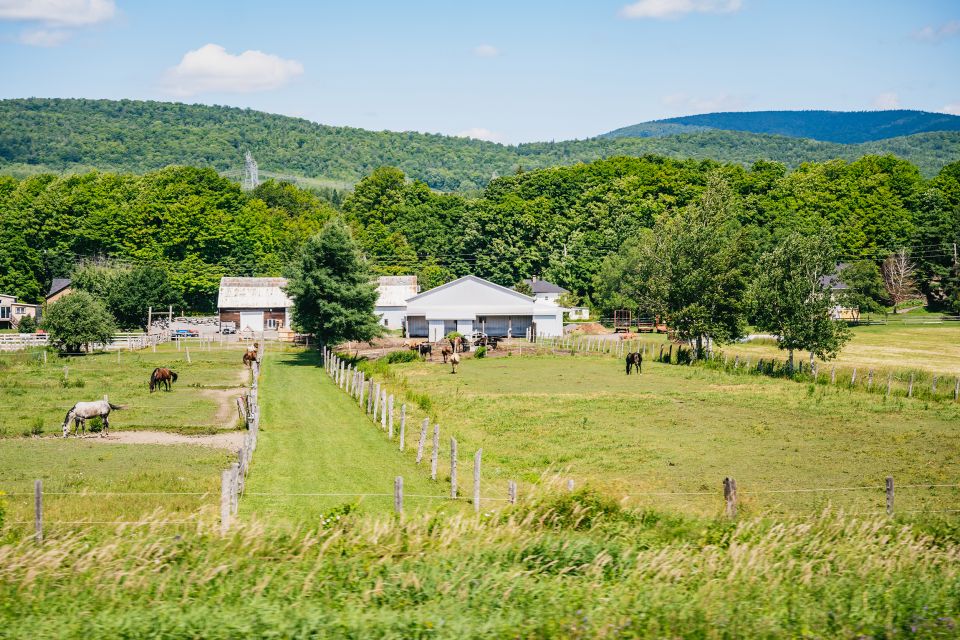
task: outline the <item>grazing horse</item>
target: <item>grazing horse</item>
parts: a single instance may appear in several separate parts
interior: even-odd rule
[[[86,420],[91,418],[100,417],[103,423],[103,428],[100,434],[101,438],[106,434],[109,428],[108,416],[112,410],[119,410],[125,408],[122,406],[114,405],[105,400],[100,400],[89,402],[77,402],[67,413],[62,428],[63,437],[66,438],[69,434],[69,425],[72,419],[74,422],[74,432],[80,425],[85,433]]]
[[[443,363],[446,364],[449,356],[450,358],[453,354],[451,347],[443,346],[441,350],[441,354],[443,359]]]
[[[638,375],[642,373],[642,362],[643,360],[641,352],[636,352],[630,353],[626,356],[626,374],[630,375],[632,367],[636,367]]]
[[[456,368],[460,363],[461,359],[459,354],[454,353],[450,355],[450,362],[452,369],[452,374],[456,374]]]
[[[172,383],[176,383],[178,376],[176,372],[166,368],[158,368],[153,369],[150,379],[149,387],[151,394],[158,387],[165,385],[168,392],[171,391]]]

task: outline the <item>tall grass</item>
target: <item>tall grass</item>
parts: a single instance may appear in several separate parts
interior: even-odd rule
[[[0,544],[0,626],[5,637],[345,637],[751,637],[956,637],[960,606],[960,547],[954,529],[851,518],[835,513],[787,523],[752,519],[738,523],[674,517],[651,511],[631,511],[584,492],[480,517],[421,515],[409,518],[359,517],[348,513],[295,527],[249,521],[223,538],[203,519],[177,535],[161,526],[77,531],[37,545],[27,537]]]

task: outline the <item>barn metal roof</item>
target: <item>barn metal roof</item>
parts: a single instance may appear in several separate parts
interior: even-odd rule
[[[397,306],[404,306],[407,300],[417,295],[418,291],[417,276],[383,276],[379,278],[377,287],[378,297],[376,304],[377,307]]]
[[[293,307],[293,302],[282,289],[287,286],[287,280],[282,278],[231,277],[222,277],[220,283],[218,301],[218,308],[238,309],[282,308]]]

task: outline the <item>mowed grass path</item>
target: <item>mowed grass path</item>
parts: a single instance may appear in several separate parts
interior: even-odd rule
[[[511,478],[534,483],[544,472],[557,471],[617,496],[647,492],[708,492],[706,496],[647,496],[636,501],[693,512],[715,513],[722,507],[721,482],[726,475],[737,479],[744,509],[760,511],[810,511],[830,504],[856,510],[883,510],[883,478],[892,474],[899,485],[960,482],[960,404],[893,399],[836,388],[809,385],[758,376],[738,376],[701,368],[645,363],[643,375],[625,377],[620,359],[597,356],[527,356],[465,361],[455,377],[442,365],[423,363],[393,366],[398,378],[395,390],[431,396],[433,417],[459,440],[462,452],[484,447],[486,479],[504,485]],[[899,509],[960,509],[960,490],[904,488],[897,493]],[[816,493],[763,493],[759,491],[876,485],[878,490]]]
[[[241,505],[241,513],[300,521],[315,519],[338,504],[356,504],[364,511],[392,511],[394,478],[403,475],[405,494],[446,496],[447,486],[429,479],[429,453],[419,467],[399,452],[396,437],[393,442],[363,414],[355,402],[344,391],[337,389],[323,369],[318,354],[306,351],[293,353],[268,352],[262,371],[260,390],[262,411],[261,434]],[[443,500],[407,498],[405,509],[440,508],[450,505]],[[285,494],[308,493],[349,494],[338,496],[258,496],[257,493]],[[416,439],[408,434],[407,448],[416,447]],[[389,494],[361,498],[351,494]]]

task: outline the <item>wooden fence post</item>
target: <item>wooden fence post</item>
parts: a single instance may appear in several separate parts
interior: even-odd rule
[[[954,396],[954,400],[955,402],[959,400],[960,400],[960,377],[957,377],[955,381]]]
[[[426,437],[429,424],[429,418],[423,418],[417,451],[416,462],[418,465],[422,460]]]
[[[63,369],[64,381],[68,380],[69,371],[69,367],[65,365]]]
[[[869,369],[868,378],[867,389],[869,390],[867,391],[872,390],[873,376],[873,368]]]
[[[726,516],[730,518],[735,518],[737,514],[737,491],[735,478],[726,477],[723,481],[724,497],[726,505]]]
[[[432,445],[431,468],[431,479],[435,481],[437,477],[437,472],[439,449],[439,430],[440,428],[438,424],[434,424],[434,428]]]
[[[34,520],[35,528],[35,542],[39,544],[43,542],[42,487],[42,480],[36,478],[34,489],[34,498],[35,516]]]
[[[508,500],[509,504],[515,504],[517,499],[517,486],[515,481],[511,480],[508,483]]]
[[[230,506],[231,514],[235,514],[238,512],[239,494],[239,463],[235,462],[230,465],[231,483],[231,502]]]
[[[831,370],[831,385],[835,384],[836,376],[836,367],[832,365]]]
[[[908,388],[908,398],[912,398],[912,394],[914,381],[914,374],[915,373],[911,372],[910,377]]]
[[[402,476],[398,476],[395,478],[394,489],[394,509],[397,514],[402,514],[403,508],[403,480]]]
[[[888,376],[886,392],[886,396],[889,397],[891,393],[892,379],[892,372],[887,374],[889,375]]]
[[[231,484],[232,472],[230,469],[222,470],[221,477],[220,523],[220,527],[221,535],[226,535],[229,528],[231,508]]]
[[[574,489],[575,484],[573,479],[568,479],[567,482],[567,491],[571,493],[575,490]]]
[[[455,438],[451,436],[451,443],[450,478],[450,495],[451,499],[456,499],[458,490],[457,483],[457,442]]]
[[[394,397],[392,393],[388,399],[388,438],[392,440],[394,432],[394,428],[393,424],[394,420]]]
[[[474,508],[476,513],[479,513],[480,509],[481,491],[481,487],[480,483],[481,475],[482,448],[477,450],[474,461],[474,481],[473,494]]]
[[[939,376],[935,375],[933,377],[931,389],[931,393],[935,395],[936,394],[938,377]]]
[[[382,394],[380,400],[381,408],[380,415],[381,429],[385,431],[387,424],[387,395],[385,385],[381,393]]]
[[[856,382],[857,374],[857,367],[854,367],[852,374],[850,385],[851,387],[855,386]]]
[[[376,422],[379,408],[380,396],[380,384],[378,381],[376,384],[376,389],[373,400],[373,421]]]
[[[886,497],[886,508],[888,516],[893,516],[894,510],[894,480],[892,476],[888,476],[885,481]]]
[[[406,411],[406,407],[405,403],[401,405],[400,425],[399,442],[399,449],[401,452],[404,450],[405,442],[405,431]]]

